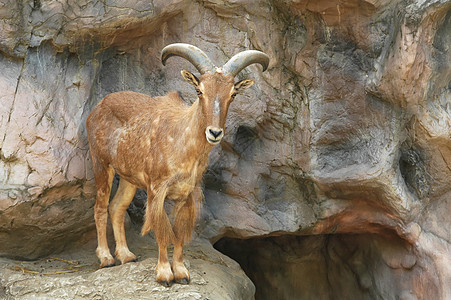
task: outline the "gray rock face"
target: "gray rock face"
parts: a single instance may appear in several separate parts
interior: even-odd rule
[[[222,64],[239,51],[252,48],[263,51],[272,57],[268,71],[262,73],[257,65],[249,67],[237,77],[252,77],[257,84],[230,105],[225,138],[211,153],[209,169],[205,175],[205,199],[203,213],[196,230],[199,236],[214,243],[224,238],[250,238],[249,244],[233,241],[239,246],[262,248],[255,238],[288,234],[301,236],[318,235],[317,247],[303,249],[303,241],[288,247],[280,261],[289,261],[292,256],[306,257],[307,250],[324,251],[322,239],[331,234],[355,235],[354,240],[345,242],[366,250],[359,237],[379,244],[371,252],[359,251],[373,269],[364,281],[372,281],[372,286],[357,284],[369,298],[376,298],[381,289],[401,299],[424,299],[422,288],[411,288],[417,280],[427,278],[434,297],[445,299],[451,297],[450,201],[451,197],[451,2],[444,0],[426,1],[375,1],[353,0],[339,1],[240,1],[212,0],[197,2],[181,0],[167,1],[10,1],[0,5],[0,99],[0,256],[33,259],[57,252],[87,239],[94,228],[93,210],[95,190],[85,131],[85,120],[94,105],[108,93],[131,89],[154,96],[178,89],[189,103],[195,99],[195,93],[179,76],[181,68],[194,72],[193,67],[183,60],[171,59],[164,68],[159,59],[160,49],[172,42],[192,43],[206,51],[215,62]],[[374,265],[381,260],[391,262],[391,256],[405,256],[406,263],[415,258],[415,267],[379,269]],[[143,205],[139,195],[130,210],[132,220],[139,222]],[[410,251],[399,255],[386,249],[400,245]],[[280,278],[273,281],[290,290],[290,281]],[[379,242],[386,235],[395,236],[393,243]],[[278,267],[289,276],[302,276],[282,268],[283,263]]]

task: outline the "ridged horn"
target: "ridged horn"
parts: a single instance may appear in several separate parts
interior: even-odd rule
[[[161,55],[161,60],[163,65],[165,65],[168,58],[172,56],[178,56],[184,58],[190,62],[200,73],[200,74],[211,73],[215,72],[215,67],[211,61],[208,57],[203,51],[196,47],[192,45],[183,43],[175,43],[167,46],[162,50]]]
[[[254,50],[247,50],[234,55],[222,68],[223,73],[234,77],[242,70],[251,64],[258,63],[262,65],[264,71],[266,70],[269,64],[269,56],[264,53],[260,51]]]

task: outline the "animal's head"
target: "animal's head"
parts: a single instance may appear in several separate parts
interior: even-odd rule
[[[205,130],[206,139],[209,143],[214,145],[219,143],[224,135],[224,130],[228,109],[230,104],[236,95],[253,85],[254,81],[250,79],[246,79],[235,83],[235,76],[246,67],[252,64],[257,63],[261,64],[264,72],[269,65],[269,57],[261,51],[249,50],[241,52],[232,57],[222,68],[216,67],[202,50],[192,45],[179,43],[166,46],[162,51],[162,62],[164,66],[167,59],[172,56],[179,56],[185,58],[194,65],[200,74],[199,78],[193,74],[185,70],[181,71],[182,77],[189,83],[195,87],[198,96],[198,100],[204,116]]]

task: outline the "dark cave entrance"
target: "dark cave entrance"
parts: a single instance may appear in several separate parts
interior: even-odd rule
[[[301,236],[289,235],[270,237],[245,239],[223,238],[214,244],[215,248],[238,262],[256,287],[255,300],[276,299],[416,299],[409,298],[414,287],[412,285],[419,273],[416,264],[416,259],[409,246],[399,237],[390,235],[362,234],[335,234],[331,235]]]

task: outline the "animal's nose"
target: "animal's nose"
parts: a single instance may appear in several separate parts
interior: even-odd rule
[[[208,126],[205,131],[207,141],[211,144],[214,145],[218,144],[221,140],[224,134],[224,130],[221,128],[216,127],[212,126]]]
[[[217,138],[222,134],[222,130],[217,130],[209,129],[210,134],[213,136],[215,137],[213,138]]]

